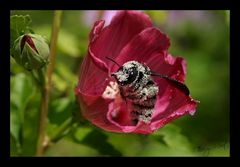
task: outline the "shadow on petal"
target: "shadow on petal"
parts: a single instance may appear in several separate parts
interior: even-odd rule
[[[156,73],[161,74],[163,74],[182,82],[185,80],[186,70],[186,64],[185,60],[181,57],[174,57],[169,54],[165,53],[165,55],[161,54],[162,53],[158,53],[153,55],[146,61],[146,63],[150,69]],[[154,79],[158,77],[153,77]]]

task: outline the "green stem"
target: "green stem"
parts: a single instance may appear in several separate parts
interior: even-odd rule
[[[36,81],[36,84],[41,90],[42,88],[45,84],[46,80],[44,75],[45,73],[46,68],[44,67],[42,68],[41,68],[37,70],[32,70],[31,73],[32,77],[34,81],[35,83]]]
[[[50,63],[48,64],[47,71],[47,75],[45,79],[44,75],[38,74],[43,78],[40,78],[44,80],[42,87],[41,94],[41,103],[39,117],[38,133],[37,142],[36,155],[38,156],[42,156],[44,151],[46,136],[45,127],[46,129],[46,120],[48,113],[48,107],[49,91],[51,84],[51,78],[53,70],[55,57],[55,49],[56,47],[58,34],[60,26],[62,11],[54,11],[54,17],[53,21],[51,38],[50,47]]]
[[[45,75],[44,76],[46,68],[42,68],[38,70],[37,69],[38,78],[39,76],[39,81],[40,85],[45,85],[46,82]]]
[[[33,79],[37,86],[41,86],[39,79],[39,76],[37,76],[36,71],[37,70],[33,70],[29,73],[31,73]]]
[[[50,139],[51,142],[57,142],[64,134],[71,126],[74,122],[72,117],[68,118],[68,119],[64,121],[64,123],[59,126],[61,127],[58,127],[58,129],[53,134]]]

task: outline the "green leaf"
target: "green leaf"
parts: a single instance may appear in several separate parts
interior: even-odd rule
[[[152,134],[151,138],[158,140],[160,139],[161,143],[163,141],[167,147],[171,150],[173,150],[168,153],[171,153],[173,155],[190,155],[193,153],[192,146],[188,139],[181,133],[181,129],[179,127],[172,124],[168,124],[154,133]]]
[[[36,98],[31,99],[31,100],[25,113],[24,114],[24,120],[22,133],[23,139],[21,147],[21,154],[25,156],[32,156],[35,154],[37,139],[38,126],[39,114],[40,98],[40,94],[37,90],[38,94],[35,95]]]
[[[16,74],[25,72],[25,69],[21,66],[16,63],[15,59],[11,56],[10,57],[10,69],[11,75],[16,75]]]
[[[17,156],[19,153],[19,144],[16,140],[14,136],[11,134],[10,135],[10,155],[13,156]]]
[[[58,75],[59,74],[53,73],[52,76],[52,80],[54,87],[55,88],[60,92],[64,92],[66,90],[67,86],[66,80],[65,80]]]
[[[78,104],[75,101],[75,97],[73,98],[69,95],[66,97],[62,98],[52,101],[50,101],[49,110],[48,116],[49,120],[47,124],[47,128],[46,129],[47,133],[53,142],[57,142],[60,139],[67,135],[68,135],[69,132],[73,130],[75,126],[74,125],[79,123],[76,116],[73,116],[79,112]],[[83,125],[82,123],[81,126]]]
[[[10,107],[10,132],[13,138],[14,137],[16,141],[16,142],[20,143],[21,137],[22,136],[21,133],[22,128],[23,124],[23,111],[18,110],[16,106],[14,106],[11,102]]]
[[[60,98],[53,101],[50,101],[49,110],[49,112],[48,117],[51,123],[54,124],[60,125],[65,120],[69,117],[71,116],[71,110],[70,112],[72,102],[70,101],[72,100],[67,97],[63,97],[65,98]]]
[[[66,91],[67,88],[71,89],[72,93],[73,91],[73,90],[76,85],[78,77],[75,75],[73,73],[66,64],[60,63],[56,63],[55,66],[55,70],[57,71],[53,74],[52,79],[53,85],[61,92]]]
[[[10,38],[10,51],[12,47],[15,40],[20,36],[27,32],[29,32],[29,26],[32,20],[31,19],[29,15],[24,15],[26,16],[20,15],[15,15],[10,17],[10,35],[11,33]]]
[[[115,148],[121,152],[123,156],[135,156],[140,152],[141,152],[143,145],[147,144],[147,142],[140,142],[142,141],[140,137],[142,135],[136,134],[129,134],[125,133],[121,134],[117,133],[107,133],[108,137],[108,142]]]
[[[33,85],[34,84],[30,77],[25,74],[21,73],[15,76],[11,77],[11,93],[10,97],[11,101],[18,109],[23,110],[24,110],[28,102],[34,94],[35,88]]]
[[[97,150],[101,155],[108,156],[120,156],[122,155],[112,144],[108,142],[108,136],[104,133],[97,129],[84,128],[80,127],[81,128],[78,128],[73,137],[73,140],[77,143],[90,147]]]
[[[181,135],[181,130],[177,126],[170,124],[169,124],[154,133],[148,135],[134,134],[123,134],[111,133],[107,133],[108,137],[108,142],[115,148],[121,152],[123,156],[188,156],[195,155],[190,142],[188,140],[182,133]]]
[[[108,133],[108,140],[117,150],[121,151],[122,155],[125,156],[188,156],[195,155],[192,149],[191,145],[187,139],[182,133],[181,135],[181,130],[177,126],[169,124],[155,132],[155,133],[147,135],[133,134],[120,134]]]
[[[66,157],[71,156],[78,156],[84,157],[89,156],[98,156],[99,154],[96,150],[90,147],[76,143],[70,140],[64,139],[62,140],[61,140],[55,144],[51,145],[52,146],[48,148],[44,154],[44,156],[51,156],[49,157],[56,156],[62,156]]]
[[[82,141],[90,132],[91,134],[92,128],[86,127],[77,127],[75,130],[73,136],[75,137],[73,137],[75,141]]]
[[[20,133],[24,119],[24,113],[28,103],[31,98],[34,94],[35,90],[35,88],[31,79],[27,76],[26,75],[21,73],[15,76],[11,77],[10,84],[11,84],[10,101],[10,128],[11,134],[15,137],[18,142],[20,141]]]
[[[229,141],[224,141],[222,142],[218,142],[214,144],[202,144],[198,146],[195,150],[199,155],[204,156],[212,156],[216,157],[220,156],[229,157],[230,155],[230,145]]]
[[[165,145],[164,143],[155,141],[153,140],[147,140],[147,141],[142,147],[140,150],[139,152],[138,150],[137,156],[172,156],[177,154],[181,156],[185,154],[181,153],[175,153],[175,150],[172,149]]]
[[[74,85],[76,84],[78,80],[78,76],[74,75],[67,65],[68,64],[61,63],[57,63],[56,66],[56,73],[60,75],[58,76],[62,76],[60,77],[62,78],[66,81],[68,85],[72,86],[76,86]]]
[[[208,153],[209,153],[209,156],[214,156],[225,157],[229,157],[230,155],[230,146],[229,142],[222,142],[224,143],[219,143],[214,145],[209,148],[211,148]]]

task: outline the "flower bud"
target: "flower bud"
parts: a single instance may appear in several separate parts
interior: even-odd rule
[[[13,57],[15,58],[16,62],[28,70],[38,69],[42,67],[48,62],[49,52],[49,47],[46,41],[41,35],[33,34],[25,34],[16,39],[13,46]]]

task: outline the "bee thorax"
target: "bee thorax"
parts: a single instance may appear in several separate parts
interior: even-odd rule
[[[117,80],[120,92],[122,98],[127,100],[131,102],[132,104],[131,114],[130,116],[133,123],[134,124],[135,124],[139,121],[146,122],[144,123],[148,123],[151,121],[152,113],[153,113],[157,95],[158,91],[158,86],[155,84],[150,75],[150,71],[149,67],[135,61],[130,61],[122,65],[118,70],[118,71],[112,74],[115,78]]]

